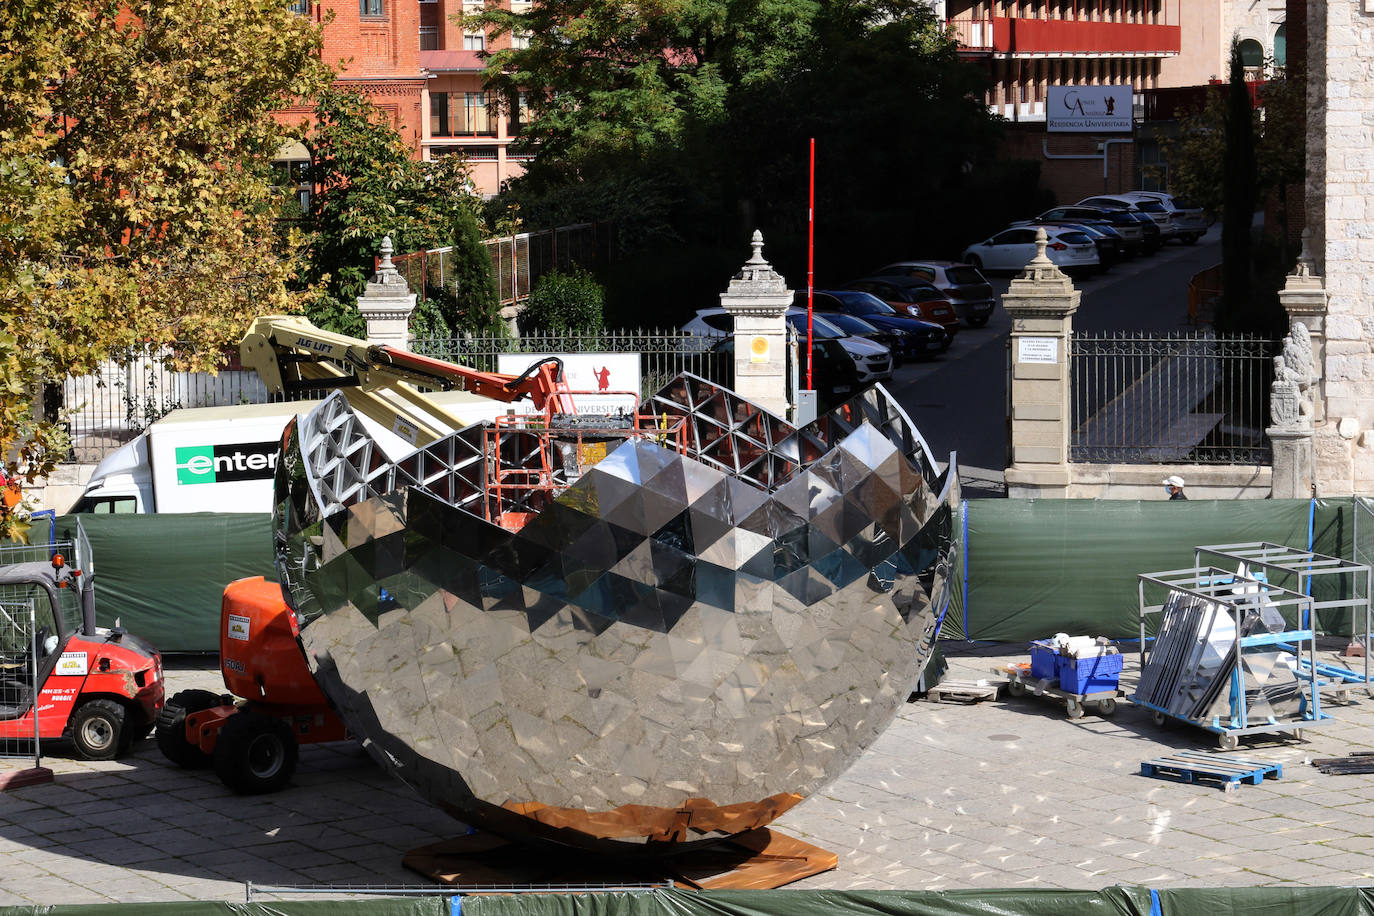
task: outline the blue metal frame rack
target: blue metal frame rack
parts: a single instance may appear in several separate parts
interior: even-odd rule
[[[1217,734],[1220,746],[1227,750],[1237,748],[1239,736],[1263,733],[1289,733],[1300,738],[1302,730],[1331,720],[1322,710],[1316,673],[1315,635],[1310,626],[1243,636],[1243,624],[1249,611],[1296,609],[1295,619],[1303,623],[1312,621],[1313,597],[1229,570],[1198,566],[1193,568],[1140,574],[1138,578],[1139,621],[1141,644],[1141,681],[1131,701],[1151,710],[1157,725],[1172,717]],[[1161,645],[1146,640],[1147,618],[1164,611],[1169,606],[1186,616],[1210,611],[1230,614],[1234,633],[1229,672],[1219,665],[1212,680],[1205,685],[1209,690],[1227,689],[1226,713],[1203,717],[1179,714],[1177,704],[1161,704],[1158,692],[1142,695],[1149,664],[1173,672],[1185,667],[1184,660],[1163,656],[1154,658]],[[1294,672],[1299,684],[1299,713],[1282,719],[1272,715],[1255,724],[1247,699],[1242,660],[1243,650],[1264,647],[1290,651],[1296,646],[1300,663]],[[1159,604],[1146,604],[1146,590],[1163,590],[1167,598]],[[1228,680],[1224,685],[1214,681],[1223,676]],[[1194,641],[1191,651],[1200,651]]]

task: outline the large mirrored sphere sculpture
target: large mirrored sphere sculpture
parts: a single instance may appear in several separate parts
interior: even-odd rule
[[[675,851],[765,825],[844,771],[889,724],[925,666],[948,595],[951,508],[959,498],[953,461],[941,476],[913,425],[880,388],[799,429],[699,377],[682,376],[641,407],[666,434],[610,441],[604,458],[568,479],[514,532],[487,519],[504,483],[488,458],[497,451],[516,468],[538,452],[537,434],[496,443],[491,426],[470,426],[394,462],[381,453],[339,394],[287,430],[277,481],[276,527],[279,572],[311,670],[332,704],[381,765],[461,820],[510,837],[545,840],[624,853]]]

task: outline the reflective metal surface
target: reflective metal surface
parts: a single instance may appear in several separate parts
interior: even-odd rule
[[[939,479],[925,443],[885,392],[874,390],[800,430],[705,381],[683,375],[650,402],[655,412],[688,418],[692,432],[682,453],[645,438],[627,441],[575,480],[517,533],[483,519],[481,432],[468,428],[392,464],[382,456],[336,394],[288,432],[277,480],[276,526],[279,575],[301,622],[301,640],[315,677],[344,719],[382,765],[461,819],[501,833],[633,851],[673,848],[762,826],[840,774],[886,728],[923,668],[948,591],[951,508],[959,500],[956,472]]]

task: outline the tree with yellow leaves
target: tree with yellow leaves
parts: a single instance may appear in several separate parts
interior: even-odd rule
[[[212,369],[254,315],[294,309],[287,288],[295,246],[275,224],[281,190],[273,188],[269,163],[288,133],[271,113],[328,86],[331,74],[319,59],[319,29],[280,0],[5,0],[0,9],[0,180],[0,454],[6,480],[30,482],[49,473],[64,447],[57,421],[62,378],[91,371],[103,360],[133,347],[169,347],[178,369]],[[22,537],[26,527],[21,514],[0,502],[0,537]]]

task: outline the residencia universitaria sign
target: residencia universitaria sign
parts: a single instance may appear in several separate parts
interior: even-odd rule
[[[1046,116],[1048,132],[1130,132],[1132,128],[1132,87],[1128,85],[1111,86],[1049,86],[1047,95]]]

